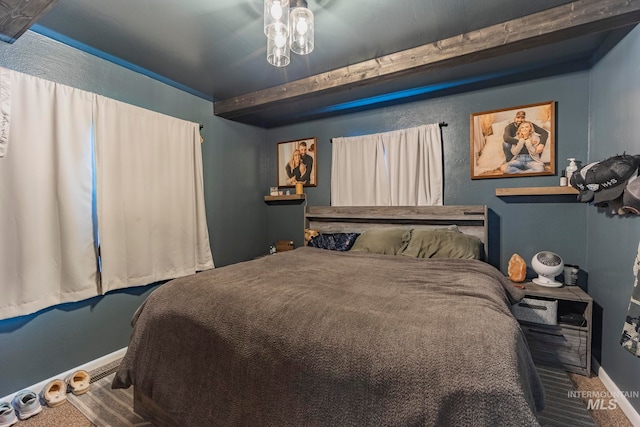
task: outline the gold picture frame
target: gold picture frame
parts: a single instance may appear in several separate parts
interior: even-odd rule
[[[302,182],[305,187],[312,186],[317,186],[317,141],[315,137],[277,143],[277,179],[278,187],[295,187],[296,182]]]
[[[555,113],[556,105],[555,101],[537,103],[470,114],[470,169],[471,179],[497,178],[531,176],[555,175]],[[530,124],[521,127],[522,122]]]

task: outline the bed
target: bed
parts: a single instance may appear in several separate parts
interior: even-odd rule
[[[475,237],[487,248],[486,206],[447,206],[414,208],[352,208],[306,207],[304,224],[324,234],[361,233],[349,251],[304,247],[170,281],[154,291],[136,312],[129,346],[113,382],[113,388],[134,387],[134,410],[159,426],[412,426],[446,425],[537,426],[536,413],[543,408],[544,393],[520,328],[509,307],[523,296],[498,270],[479,259],[429,258],[355,250],[360,238],[395,228],[411,230],[411,236],[434,234],[430,230],[435,228]]]

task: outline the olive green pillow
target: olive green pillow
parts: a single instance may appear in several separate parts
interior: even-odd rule
[[[482,249],[483,245],[480,239],[457,231],[425,229],[414,229],[410,240],[402,252],[402,255],[420,258],[447,258],[470,259],[482,259],[483,250]]]
[[[405,228],[380,228],[367,230],[359,235],[350,251],[361,252],[368,252],[382,254],[397,255],[405,248],[411,237],[411,229]]]

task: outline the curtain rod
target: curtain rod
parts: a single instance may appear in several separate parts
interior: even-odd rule
[[[447,127],[448,125],[448,123],[443,121],[438,123],[439,127]],[[330,143],[332,143],[332,140],[330,140]]]
[[[199,128],[201,131],[204,127],[204,125],[203,124],[199,124]]]

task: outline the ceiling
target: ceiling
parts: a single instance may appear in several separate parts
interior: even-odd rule
[[[514,1],[510,0],[308,0],[309,6],[315,16],[315,50],[308,56],[291,55],[291,64],[283,68],[272,67],[266,60],[266,41],[262,28],[263,0],[59,0],[31,29],[108,58],[112,57],[148,71],[150,75],[212,101],[221,101],[286,84],[368,60],[428,44],[569,3],[565,0]],[[393,79],[352,86],[343,91],[335,90],[326,94],[278,103],[233,118],[238,121],[270,127],[351,109],[364,108],[365,103],[350,103],[375,96],[401,92],[399,97],[444,90],[501,78],[554,64],[590,58],[607,34],[596,32],[549,45],[528,48],[484,59],[481,55],[472,61]],[[404,94],[400,91],[417,88],[418,92]]]

